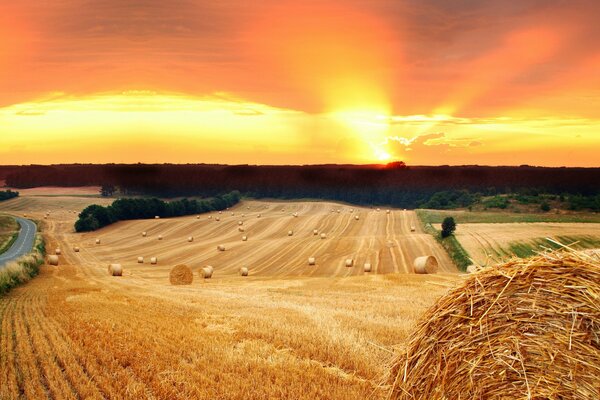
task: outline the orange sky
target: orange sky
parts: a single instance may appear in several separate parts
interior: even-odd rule
[[[172,1],[68,0],[45,2],[24,0],[0,3],[0,164],[95,162],[249,163],[253,164],[368,163],[400,159],[414,165],[464,164],[600,166],[600,4],[594,0],[449,1],[437,0],[242,1]]]

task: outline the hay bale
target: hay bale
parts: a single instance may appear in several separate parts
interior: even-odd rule
[[[318,235],[318,230],[316,229],[313,230],[313,235],[316,235],[314,236]]]
[[[326,239],[327,237],[328,236],[324,233],[321,233],[320,236],[321,239]]]
[[[156,216],[153,218],[157,219],[160,219],[160,216]]]
[[[242,236],[242,241],[247,241],[247,236]]]
[[[353,259],[349,258],[351,259],[346,259],[345,262],[345,266],[348,267],[353,267],[354,263],[353,264]]]
[[[353,211],[355,210],[351,208],[349,211],[351,213],[355,212]]]
[[[241,217],[245,217],[245,214],[243,213],[242,212]]]
[[[163,236],[162,235],[158,235],[158,240],[160,240],[158,241],[163,240]]]
[[[259,214],[258,213],[257,218],[260,218],[261,216],[261,214]]]
[[[114,276],[122,276],[123,270],[121,264],[109,264],[108,269],[109,275]]]
[[[199,220],[200,218],[199,214],[197,217],[196,215],[196,219]]]
[[[397,356],[389,373],[392,400],[431,399],[600,399],[599,373],[600,369],[600,308],[598,304],[600,289],[600,262],[579,252],[546,253],[529,259],[513,259],[504,264],[484,269],[447,293],[423,315],[403,352]]]
[[[191,237],[188,237],[187,241],[189,242],[193,242],[194,239],[193,236],[189,236]]]
[[[478,267],[475,265],[469,265],[466,269],[467,272],[471,274],[476,273],[478,271]]]
[[[212,277],[213,273],[214,270],[212,266],[206,266],[201,269],[199,273],[200,273],[201,278],[205,279],[209,279]]]
[[[226,250],[225,246],[223,245],[218,245],[217,248],[217,250],[222,252]]]
[[[188,285],[192,284],[193,280],[193,273],[190,267],[184,264],[180,264],[172,268],[169,275],[169,280],[172,285]]]
[[[243,232],[246,230],[242,227],[239,227],[238,230],[239,232]]]
[[[240,275],[244,277],[248,276],[249,271],[247,267],[241,267],[239,273],[240,271]]]
[[[390,209],[386,210],[386,214],[390,214],[390,210],[388,210]]]
[[[222,214],[222,211],[218,211],[218,214]]]
[[[314,257],[309,257],[308,260],[308,264],[311,265],[316,265],[316,258]]]
[[[73,251],[77,253],[80,252],[80,248],[76,246],[74,248],[73,246]]]
[[[220,221],[220,218],[218,217],[215,218],[216,221]]]
[[[101,239],[96,239],[95,242],[97,244],[101,244]]]
[[[354,220],[359,220],[359,216],[357,215],[356,214],[354,218],[356,219]]]
[[[137,263],[142,263],[143,265],[144,261],[144,257],[137,257]]]
[[[410,231],[413,232],[415,232],[416,231],[416,227],[413,225],[410,226]]]
[[[147,237],[147,232],[145,231],[143,232],[142,233],[142,237]]]
[[[289,230],[287,234],[289,236],[293,236],[293,231],[291,230]]]
[[[55,250],[55,254],[57,255],[61,255],[61,250],[60,248],[56,248]]]
[[[151,257],[150,262],[150,263],[154,265],[158,263],[158,258],[156,257]]]
[[[210,215],[209,214],[208,219],[212,219],[212,215]]]
[[[232,216],[236,215],[232,212],[231,215]]]
[[[379,212],[380,210],[380,208],[376,208],[376,211]]]
[[[49,265],[58,266],[59,264],[59,257],[56,255],[49,255],[47,258],[47,262]]]
[[[292,214],[294,215],[293,216],[296,218],[298,217],[298,213],[296,212]]]
[[[365,263],[363,267],[365,273],[366,272],[371,272],[372,268],[370,263]]]
[[[429,274],[437,272],[438,266],[438,262],[435,256],[423,256],[415,258],[413,265],[414,265],[414,270],[416,274]]]

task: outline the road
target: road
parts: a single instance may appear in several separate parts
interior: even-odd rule
[[[0,256],[0,269],[9,262],[19,258],[24,255],[28,254],[32,250],[35,240],[35,235],[37,231],[37,226],[31,221],[27,219],[16,217],[17,222],[20,224],[21,228],[17,239],[13,244],[11,248]]]

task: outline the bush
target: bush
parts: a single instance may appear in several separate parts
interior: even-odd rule
[[[447,217],[443,220],[442,225],[442,229],[441,234],[442,238],[445,238],[449,236],[454,232],[456,228],[456,224],[453,217]]]
[[[508,207],[509,203],[508,199],[506,197],[500,196],[495,196],[491,198],[484,201],[483,203],[486,208],[496,208],[505,209]]]
[[[549,203],[548,203],[544,201],[540,206],[540,209],[545,212],[546,212],[550,211],[550,207]]]
[[[477,199],[477,196],[472,194],[466,190],[456,191],[447,191],[437,192],[432,195],[427,202],[421,204],[420,208],[439,209],[451,209],[455,208],[468,207],[475,203]]]
[[[106,207],[95,205],[91,205],[87,207],[79,214],[79,218],[75,224],[75,228],[76,232],[82,232],[93,231],[121,220],[144,219],[153,218],[154,216],[167,217],[176,217],[186,215],[198,214],[211,211],[218,211],[234,205],[238,203],[241,197],[239,191],[234,191],[224,195],[205,200],[193,200],[185,199],[168,202],[155,198],[146,199],[144,198],[125,198],[115,200],[110,206]]]

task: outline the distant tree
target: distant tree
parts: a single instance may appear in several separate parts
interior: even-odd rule
[[[551,211],[550,210],[550,205],[545,201],[540,205],[540,209],[545,212]]]
[[[109,184],[105,184],[101,186],[100,194],[104,197],[111,197],[114,193],[116,189],[115,186]]]
[[[447,217],[443,220],[442,224],[442,228],[441,235],[444,238],[449,236],[454,232],[456,228],[456,224],[453,218],[454,217]]]
[[[404,161],[394,161],[396,162],[391,162],[387,164],[386,163],[386,168],[389,169],[408,169],[408,167],[405,163]]]

